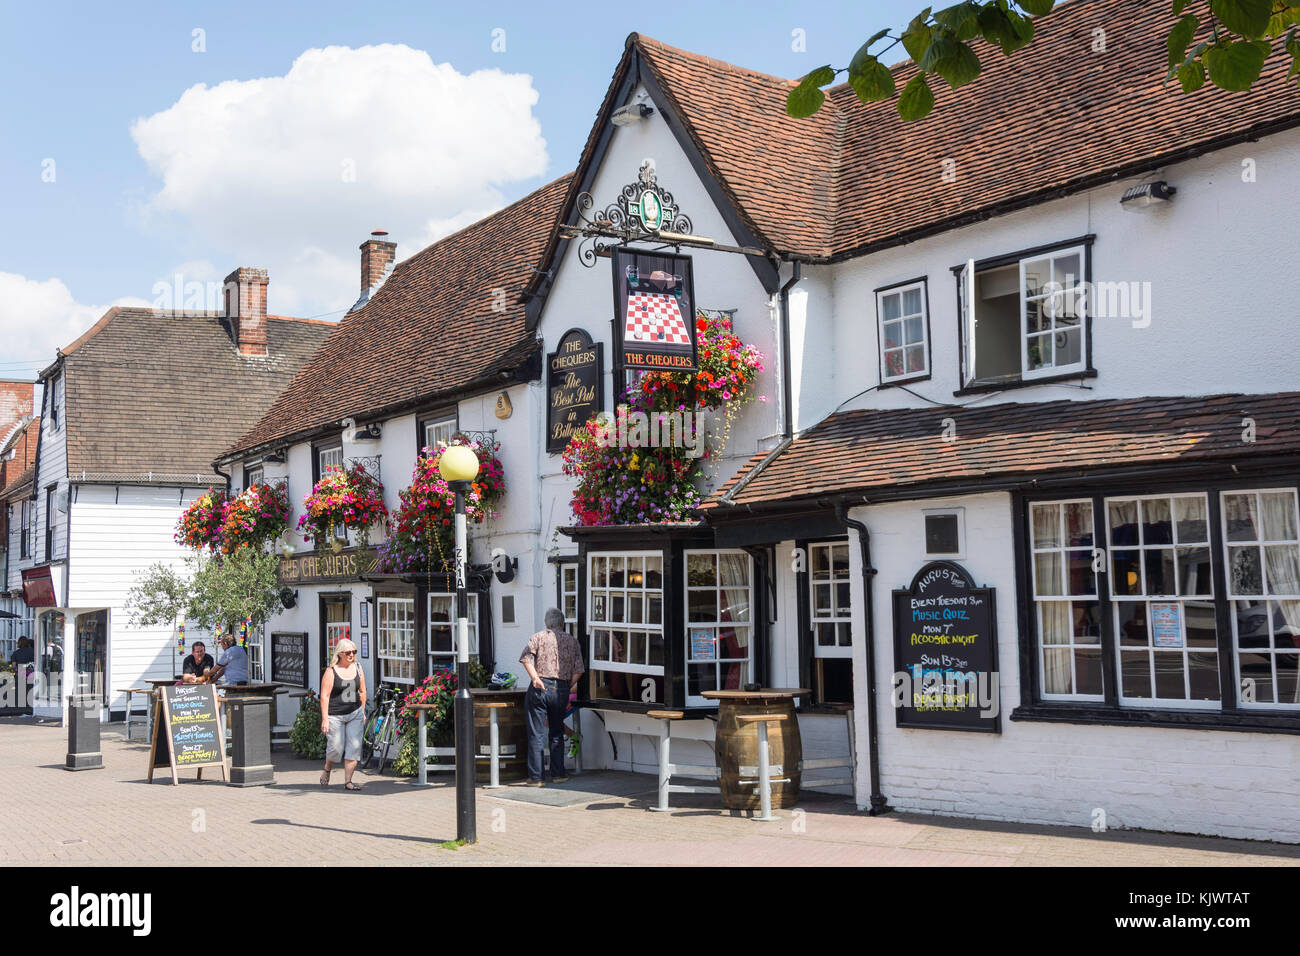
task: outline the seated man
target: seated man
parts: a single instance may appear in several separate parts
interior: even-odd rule
[[[208,681],[226,685],[238,685],[247,684],[249,675],[247,654],[244,648],[237,645],[233,634],[224,634],[220,641],[223,649],[219,652],[216,665],[208,671]]]
[[[200,641],[193,644],[191,655],[186,657],[183,667],[182,681],[187,684],[205,682],[204,677],[208,670],[214,667],[214,661],[211,655],[207,655],[204,643]]]

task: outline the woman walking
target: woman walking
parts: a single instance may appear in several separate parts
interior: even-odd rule
[[[331,665],[323,674],[320,697],[322,721],[321,728],[327,739],[325,768],[320,778],[321,787],[328,786],[334,765],[342,761],[344,767],[346,791],[358,791],[362,788],[352,780],[360,754],[365,711],[366,693],[364,675],[356,660],[356,646],[351,640],[344,638],[338,641]]]

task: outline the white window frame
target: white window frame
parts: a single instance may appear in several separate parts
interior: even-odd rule
[[[811,637],[815,658],[852,658],[852,575],[847,565],[843,575],[835,574],[833,555],[835,549],[844,549],[847,562],[849,543],[846,538],[837,541],[809,543],[808,563],[809,611],[811,629]],[[830,570],[830,577],[823,579],[816,578],[814,554],[820,551],[829,551],[827,565]],[[819,640],[819,624],[830,624],[836,629],[837,645],[822,645]],[[819,606],[818,587],[829,588],[831,606],[824,608]],[[849,586],[849,603],[840,608],[837,596],[841,585]],[[846,630],[849,640],[847,644],[839,643],[842,629]]]
[[[878,336],[878,358],[881,383],[898,383],[927,378],[930,374],[930,346],[927,279],[922,279],[880,289],[875,292]],[[921,369],[906,371],[906,351],[919,345],[922,349],[924,363]],[[921,320],[921,338],[918,342],[908,343],[903,336],[907,321],[916,318]],[[903,356],[903,372],[892,376],[887,373],[886,351],[897,352]],[[904,294],[913,290],[919,290],[920,310],[917,314],[903,311]],[[897,324],[900,331],[900,345],[886,349],[886,321],[890,324]],[[899,317],[885,320],[884,299],[894,296],[899,299]]]
[[[613,643],[612,631],[627,634],[634,632],[646,634],[648,659],[650,640],[654,635],[666,642],[664,623],[668,610],[664,603],[663,577],[667,573],[662,566],[663,551],[604,551],[588,553],[587,626],[589,637],[589,669],[594,670],[657,676],[665,676],[664,664],[634,663],[601,658],[596,655],[598,632],[611,632],[611,648]],[[648,588],[644,579],[640,588],[630,588],[626,580],[622,587],[612,587],[597,584],[594,570],[596,559],[620,559],[650,557],[661,559],[661,587],[657,589]],[[658,594],[660,601],[660,619],[659,623],[619,621],[611,621],[614,593],[635,590],[645,599],[643,618],[649,618],[649,596]],[[598,618],[595,611],[597,596],[605,599],[603,616]]]
[[[740,549],[691,549],[683,551],[682,592],[683,596],[684,642],[684,694],[687,707],[718,707],[719,701],[690,694],[690,669],[693,663],[713,663],[716,669],[722,664],[744,661],[749,682],[754,678],[754,643],[755,639],[754,612],[754,577],[753,558],[749,553]],[[707,586],[694,586],[689,583],[689,570],[690,556],[695,554],[722,555],[736,555],[744,557],[748,584],[748,621],[690,621],[690,596],[691,592],[712,591],[716,593],[725,590],[720,583]],[[692,648],[691,631],[696,628],[719,628],[723,626],[747,630],[746,650],[748,655],[744,658],[719,658],[716,654],[711,661],[694,661],[691,655]]]
[[[426,651],[430,672],[435,669],[454,669],[458,660],[456,642],[457,633],[456,596],[455,592],[429,592],[426,601]],[[479,655],[478,624],[478,594],[468,593],[468,616],[469,652],[471,656]],[[433,651],[433,633],[435,626],[439,628],[449,627],[451,632],[451,651]],[[446,601],[449,615],[447,624],[439,622],[435,625],[433,614],[435,598],[440,602]]]
[[[415,596],[391,597],[380,596],[376,600],[376,671],[377,683],[386,683],[413,685],[415,672]],[[387,617],[386,610],[396,605],[404,605],[409,607],[410,619],[410,629],[409,644],[411,652],[409,656],[392,653],[392,649],[389,644],[389,635],[400,629],[384,623]],[[390,661],[408,663],[410,670],[410,677],[392,676],[388,670]]]
[[[1088,371],[1089,321],[1092,308],[1091,296],[1084,295],[1078,287],[1088,279],[1088,245],[1080,244],[1047,249],[1015,260],[1018,268],[1020,382],[1027,382],[1046,377]],[[1083,306],[1079,314],[1080,346],[1079,361],[1068,365],[1053,365],[1031,370],[1029,364],[1028,302],[1032,300],[1046,300],[1051,294],[1028,297],[1025,292],[1025,264],[1045,259],[1051,262],[1051,281],[1055,281],[1055,260],[1077,254],[1079,256],[1080,268],[1083,274],[1077,277],[1075,286],[1060,292],[1078,294]],[[977,300],[975,282],[977,274],[996,268],[1004,268],[1012,263],[980,269],[974,259],[968,259],[958,274],[958,307],[962,336],[963,388],[984,384],[979,380],[976,350]],[[1053,316],[1053,334],[1056,330],[1056,321]],[[1045,333],[1033,333],[1036,337]],[[1000,384],[1014,384],[1010,381]]]
[[[422,446],[435,451],[439,441],[449,442],[459,430],[457,414],[448,417],[428,420],[423,422]],[[440,430],[445,431],[445,437],[437,437]]]
[[[1189,647],[1186,636],[1187,604],[1208,602],[1218,610],[1212,573],[1208,591],[1195,595],[1147,593],[1145,557],[1139,560],[1142,588],[1140,595],[1117,594],[1115,584],[1115,554],[1120,551],[1138,551],[1141,556],[1151,550],[1173,550],[1176,556],[1178,547],[1205,547],[1209,553],[1212,567],[1214,558],[1209,522],[1208,492],[1202,491],[1140,495],[1111,494],[1104,497],[1108,586],[1115,651],[1116,692],[1120,706],[1133,708],[1220,711],[1225,690],[1220,684],[1220,699],[1213,701],[1190,700],[1190,653],[1213,653],[1219,663],[1220,643],[1217,639],[1213,647]],[[1137,698],[1124,696],[1123,652],[1136,652],[1139,648],[1124,645],[1121,634],[1120,617],[1121,605],[1129,603],[1146,603],[1147,626],[1150,630],[1150,606],[1151,602],[1162,603],[1178,602],[1184,608],[1180,611],[1184,688],[1189,697],[1184,699],[1156,697],[1155,661],[1158,654],[1173,656],[1175,649],[1157,649],[1151,644],[1146,649],[1150,665],[1149,677],[1152,697]],[[1146,545],[1140,510],[1138,518],[1139,542],[1120,546],[1113,544],[1113,530],[1111,526],[1111,504],[1119,502],[1161,500],[1170,501],[1171,543]],[[1200,498],[1205,503],[1206,537],[1205,542],[1180,542],[1177,526],[1177,514],[1172,502],[1179,498]],[[1181,590],[1176,579],[1174,591]],[[1179,573],[1175,558],[1175,578]]]
[[[246,649],[248,660],[249,680],[253,682],[262,682],[264,678],[264,645],[263,641],[264,631],[263,627],[258,627],[255,633],[249,633]]]
[[[1034,617],[1036,637],[1036,654],[1040,693],[1043,700],[1104,701],[1104,694],[1062,693],[1047,693],[1046,652],[1048,648],[1055,650],[1066,649],[1070,657],[1071,687],[1078,688],[1075,652],[1079,650],[1095,651],[1099,656],[1104,690],[1105,672],[1099,574],[1094,573],[1094,589],[1090,595],[1055,593],[1039,594],[1037,555],[1054,553],[1061,555],[1062,591],[1068,590],[1064,583],[1069,574],[1069,553],[1073,551],[1086,552],[1091,563],[1097,544],[1095,535],[1096,519],[1094,501],[1090,498],[1071,498],[1056,500],[1031,502],[1029,506],[1028,528],[1031,581],[1030,601]],[[1077,601],[1098,604],[1098,633],[1095,643],[1079,641],[1072,631],[1069,643],[1044,645],[1043,603],[1063,603],[1072,604]],[[1092,514],[1092,544],[1088,546],[1070,546],[1065,537],[1065,505],[1086,504]],[[1034,508],[1055,508],[1059,546],[1038,548],[1034,528]],[[1067,612],[1073,627],[1072,606]]]
[[[330,468],[336,468],[342,470],[345,466],[344,451],[341,443],[336,445],[323,446],[316,448],[318,474],[320,478],[324,478]],[[335,452],[337,455],[337,464],[331,463]],[[331,464],[326,465],[326,456],[330,456]]]
[[[1228,535],[1226,498],[1231,495],[1254,495],[1258,506],[1258,496],[1268,494],[1287,494],[1291,496],[1295,526],[1300,534],[1300,507],[1294,487],[1273,488],[1227,489],[1220,492],[1220,518],[1223,553],[1220,557],[1223,563],[1231,623],[1236,702],[1243,709],[1287,712],[1300,709],[1300,702],[1249,702],[1242,700],[1241,648],[1239,641],[1239,623],[1235,605],[1238,600],[1263,601],[1267,610],[1275,601],[1300,600],[1300,594],[1274,594],[1271,587],[1263,549],[1268,546],[1298,545],[1297,540],[1269,539],[1263,537],[1263,528],[1259,529],[1260,537],[1254,540],[1229,540]],[[1261,594],[1237,594],[1232,589],[1233,581],[1231,571],[1230,548],[1254,547],[1260,550]],[[1267,611],[1270,643],[1268,648],[1246,648],[1243,652],[1264,655],[1269,658],[1273,677],[1274,697],[1278,694],[1275,640],[1273,630],[1273,614]]]
[[[262,461],[258,461],[244,466],[244,490],[247,490],[256,484],[261,484],[265,482],[264,469]]]
[[[949,508],[922,509],[922,540],[927,558],[961,560],[965,558],[966,548],[966,540],[964,521],[964,507],[953,507]],[[926,534],[926,518],[933,517],[950,516],[956,516],[957,524],[957,550],[953,552],[932,552],[928,550],[928,544],[925,540]]]
[[[557,562],[557,571],[559,583],[560,601],[560,609],[565,619],[566,629],[571,634],[576,634],[577,624],[578,590],[578,580],[579,564],[578,560]],[[573,614],[569,614],[568,607],[570,598],[572,600]],[[572,573],[572,587],[566,578]]]

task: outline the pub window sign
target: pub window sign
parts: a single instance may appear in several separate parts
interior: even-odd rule
[[[695,312],[692,261],[689,256],[666,253],[647,253],[621,247],[612,252],[615,309],[614,329],[619,365],[624,369],[663,371],[695,371],[697,367]]]

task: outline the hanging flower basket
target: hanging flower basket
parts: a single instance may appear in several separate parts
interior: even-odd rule
[[[221,548],[222,532],[225,519],[225,510],[228,500],[224,491],[209,490],[184,510],[178,520],[174,540],[181,545],[196,550],[207,548],[215,551]]]
[[[222,553],[229,554],[246,547],[262,548],[280,536],[288,527],[290,507],[286,488],[282,485],[255,484],[225,503],[221,547]]]
[[[683,415],[680,445],[653,447],[621,447],[610,426],[594,419],[575,431],[563,454],[563,473],[578,480],[570,506],[577,524],[587,526],[673,522],[687,520],[702,500],[703,463],[724,448],[739,409],[753,399],[753,385],[763,368],[761,352],[736,338],[729,315],[701,310],[696,319],[699,370],[695,372],[655,372],[644,375],[628,389],[613,417],[638,413],[692,413],[689,424]],[[706,425],[698,416],[702,410],[722,412],[722,427],[709,430],[718,437],[711,448],[697,432]],[[703,454],[692,458],[695,448],[703,446]]]
[[[387,521],[388,513],[383,501],[383,484],[369,473],[360,462],[345,469],[332,469],[319,480],[304,500],[304,513],[299,517],[298,528],[307,540],[315,542],[317,547],[329,546],[331,542],[344,536],[349,529],[357,529],[362,545],[369,544],[369,527]]]
[[[400,503],[389,520],[389,538],[380,546],[378,568],[381,572],[452,571],[454,563],[455,496],[439,473],[438,467],[442,454],[449,445],[469,446],[479,460],[479,473],[466,497],[466,517],[469,524],[480,524],[496,515],[496,507],[505,492],[504,468],[496,453],[499,449],[499,443],[488,446],[457,434],[450,443],[440,442],[434,448],[424,447],[416,462],[410,487],[399,493]]]

